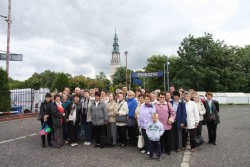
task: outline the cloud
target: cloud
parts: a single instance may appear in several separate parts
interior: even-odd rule
[[[16,53],[20,53],[24,55],[23,62],[10,62],[10,76],[15,79],[24,80],[31,76],[35,72],[41,72],[48,70],[59,72],[65,72],[75,75],[82,75],[93,77],[102,70],[109,76],[114,32],[116,27],[119,40],[120,50],[122,61],[122,65],[125,65],[125,59],[124,52],[128,50],[128,68],[135,70],[140,69],[146,65],[147,58],[154,54],[175,55],[182,40],[190,34],[197,36],[201,36],[206,32],[212,33],[216,39],[225,40],[227,44],[243,46],[249,44],[247,36],[250,32],[249,26],[250,22],[248,14],[250,2],[246,0],[233,0],[229,3],[225,0],[214,1],[206,0],[175,1],[167,0],[104,0],[100,1],[96,0],[76,0],[72,1],[62,0],[44,0],[35,2],[31,0],[21,1],[12,1],[12,21],[11,30],[11,52]],[[6,50],[6,35],[7,25],[4,20],[0,19],[0,50]],[[7,1],[0,1],[0,14],[7,15]],[[0,66],[5,67],[5,62],[1,61]]]

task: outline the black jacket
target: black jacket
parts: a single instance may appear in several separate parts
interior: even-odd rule
[[[76,104],[73,102],[71,102],[68,106],[67,110],[66,111],[66,119],[69,119],[69,116],[73,107],[74,104],[76,108],[76,116],[75,125],[79,125],[82,121],[82,113],[81,115],[82,109],[82,103],[80,102],[77,104]]]
[[[212,100],[212,113],[214,113],[216,118],[217,119],[213,122],[216,124],[219,124],[220,122],[219,113],[218,115],[219,111],[219,105],[218,101],[214,100]],[[210,110],[209,105],[207,99],[204,103],[204,106],[206,110],[206,114],[204,116],[206,121],[206,117],[210,114]]]
[[[58,111],[57,105],[54,101],[51,105],[51,113],[53,121],[53,127],[60,127],[62,126],[62,122],[61,119],[63,118],[63,114]]]
[[[47,120],[48,125],[51,127],[53,126],[53,122],[51,114],[51,105],[53,104],[51,100],[50,102],[45,101],[41,103],[40,108],[41,121],[43,122],[44,121],[44,117],[45,115],[49,115],[48,119]]]

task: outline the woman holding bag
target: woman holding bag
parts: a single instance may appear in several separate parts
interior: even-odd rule
[[[122,120],[118,118],[121,117],[121,118],[125,117],[126,118],[128,113],[128,105],[126,101],[124,100],[124,96],[122,92],[121,91],[118,95],[118,110],[116,119],[116,123],[118,135],[120,143],[119,146],[124,147],[126,146],[126,120],[125,118],[125,121],[120,121]]]

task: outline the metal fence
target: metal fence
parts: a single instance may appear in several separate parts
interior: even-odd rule
[[[47,93],[51,91],[50,90],[46,88],[40,88],[39,90],[35,90],[30,88],[25,88],[27,89],[18,89],[10,90],[11,94],[11,102],[12,110],[14,110],[14,108],[19,108],[20,111],[18,112],[25,113],[37,112],[39,107],[40,107],[41,102],[44,101],[46,92]]]

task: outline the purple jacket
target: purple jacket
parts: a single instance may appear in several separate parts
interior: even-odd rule
[[[150,104],[150,106],[148,107],[145,106],[145,102],[144,104],[142,104],[140,109],[138,121],[138,127],[139,125],[142,129],[146,129],[147,128],[147,124],[152,122],[152,114],[156,112],[154,105]]]
[[[174,121],[176,116],[175,112],[174,111],[171,103],[169,102],[165,102],[162,106],[159,102],[155,104],[155,108],[159,118],[159,121],[163,124],[164,128],[164,130],[171,130],[172,128],[172,124],[168,124],[168,120],[169,118]],[[170,118],[169,115],[169,108],[170,110]]]

